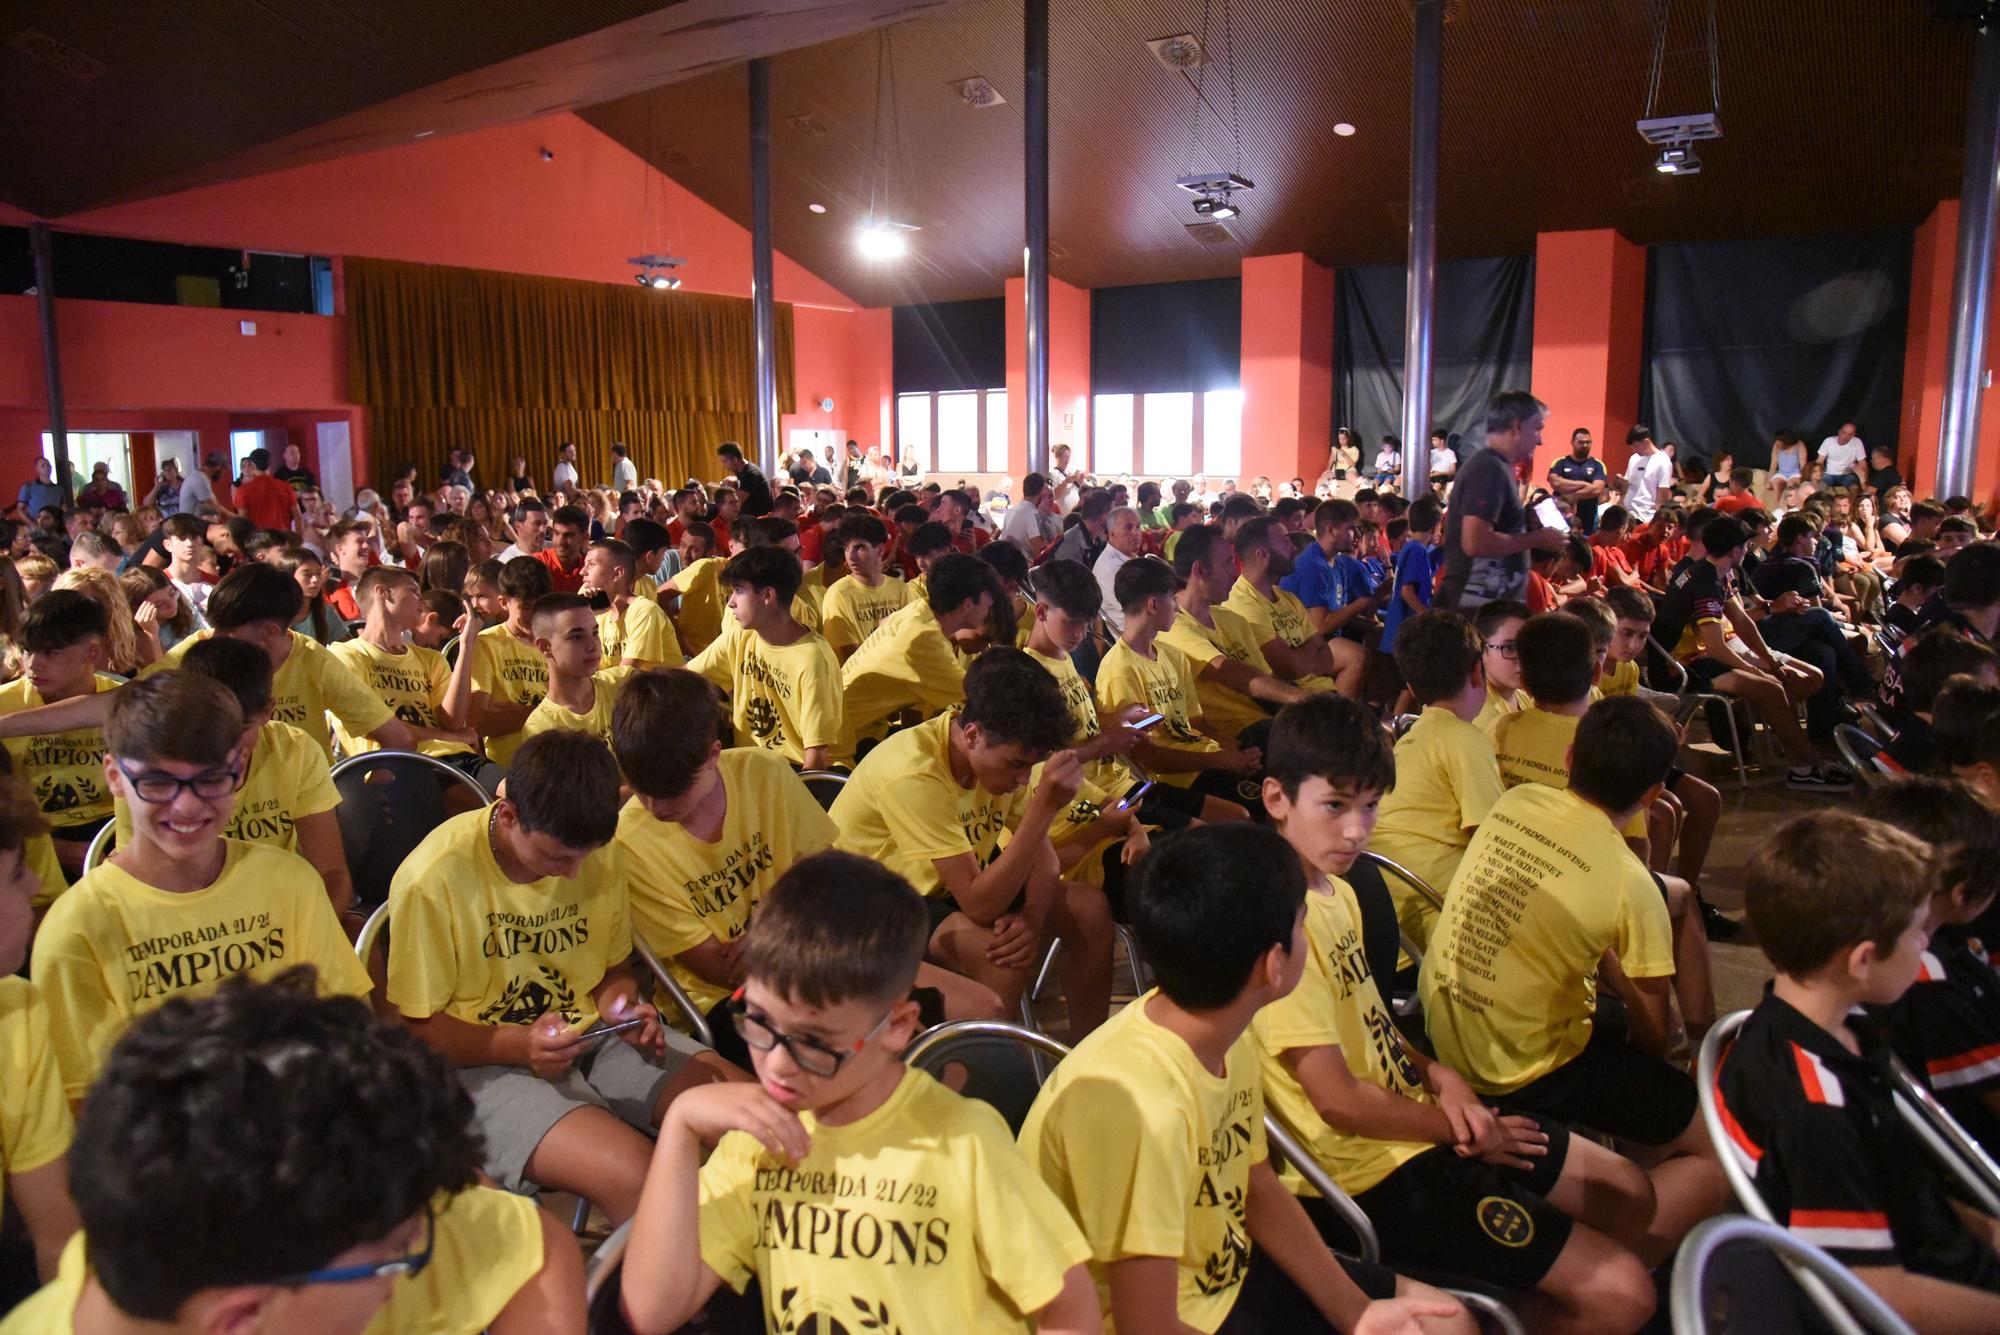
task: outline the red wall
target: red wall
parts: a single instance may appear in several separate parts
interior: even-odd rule
[[[1049,442],[1052,456],[1056,444],[1072,446],[1072,467],[1091,468],[1091,336],[1090,291],[1051,277],[1049,324]],[[1017,481],[1027,473],[1027,354],[1025,278],[1007,278],[1005,291],[1006,380],[1008,419],[1007,471]]]
[[[686,289],[747,296],[750,276],[749,233],[573,115],[563,114],[54,219],[62,229],[186,243],[339,256],[354,254],[600,281],[630,282],[629,255],[653,249],[684,256]],[[58,308],[71,425],[111,425],[101,410],[139,413],[128,429],[199,429],[195,410],[288,412],[347,407],[344,322],[337,317],[256,314],[257,337],[237,334],[237,312],[64,300]],[[799,402],[780,427],[837,427],[870,444],[884,437],[889,407],[889,312],[860,309],[844,294],[781,254],[774,260],[776,297],[794,303]],[[0,481],[26,474],[46,418],[36,310],[32,298],[0,297]],[[822,396],[837,401],[831,417],[811,406]],[[357,421],[357,486],[366,475]],[[0,222],[25,223],[29,216],[5,209]]]
[[[1542,233],[1537,239],[1532,359],[1532,392],[1551,407],[1542,445],[1532,465],[1532,477],[1542,479],[1550,463],[1568,451],[1571,432],[1581,426],[1591,431],[1598,456],[1613,473],[1622,471],[1629,454],[1624,437],[1637,419],[1641,366],[1646,263],[1644,249],[1609,229]]]
[[[1333,435],[1334,272],[1299,253],[1245,258],[1242,265],[1241,302],[1242,473],[1245,478],[1262,474],[1279,481],[1298,475],[1310,484],[1327,466]]]

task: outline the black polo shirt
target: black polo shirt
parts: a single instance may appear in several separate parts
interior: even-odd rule
[[[1707,559],[1683,558],[1674,568],[1668,579],[1665,593],[1658,606],[1653,633],[1658,642],[1683,662],[1703,656],[1697,627],[1710,622],[1726,623],[1725,608],[1730,592],[1713,563]]]
[[[1556,460],[1549,468],[1550,475],[1564,480],[1587,483],[1601,482],[1607,477],[1604,465],[1594,457],[1576,458],[1572,452]],[[1583,499],[1572,502],[1579,529],[1586,533],[1595,532],[1599,501],[1595,499]]]
[[[1899,1000],[1882,1014],[1887,1036],[1895,1052],[1969,1132],[1992,1152],[2000,1152],[2000,1120],[1987,1108],[1981,1096],[2000,1087],[2000,980],[1989,962],[1982,942],[1964,925],[1939,927],[1922,959],[1917,980]]]
[[[1760,561],[1749,580],[1757,595],[1767,600],[1774,600],[1786,593],[1796,593],[1809,601],[1819,599],[1824,592],[1818,569],[1812,561],[1789,554],[1782,554]]]
[[[1890,1266],[2000,1293],[2000,1258],[1955,1215],[1936,1170],[1894,1108],[1886,1043],[1858,1012],[1849,1021],[1863,1051],[1852,1054],[1836,1037],[1777,997],[1767,993],[1723,1058],[1716,1091],[1727,1143],[1717,1148],[1747,1168],[1777,1223],[1851,1267]]]

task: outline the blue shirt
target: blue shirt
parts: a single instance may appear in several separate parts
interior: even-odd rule
[[[1316,541],[1306,545],[1297,556],[1293,572],[1279,581],[1279,586],[1294,595],[1306,606],[1337,610],[1347,605],[1354,595],[1349,592],[1350,575],[1348,571],[1325,555]]]
[[[52,507],[62,509],[65,503],[65,495],[58,483],[44,483],[37,480],[31,480],[21,486],[18,496],[19,503],[26,509],[28,519],[32,520],[42,509]]]
[[[1431,603],[1433,580],[1432,553],[1424,544],[1407,541],[1396,556],[1395,586],[1383,612],[1383,628],[1378,647],[1385,653],[1392,653],[1397,630],[1406,617],[1413,615],[1402,595],[1402,589],[1408,585],[1415,585],[1420,602],[1427,608]]]

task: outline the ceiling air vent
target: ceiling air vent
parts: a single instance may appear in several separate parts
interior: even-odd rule
[[[975,109],[984,109],[1004,104],[1007,99],[983,76],[976,75],[950,84],[966,105]]]
[[[109,66],[84,52],[40,30],[30,27],[19,31],[9,40],[9,46],[25,57],[78,83],[89,83],[109,72]]]
[[[1211,221],[1202,221],[1184,224],[1188,233],[1192,238],[1205,244],[1212,245],[1227,243],[1234,239],[1223,224]]]
[[[1209,56],[1198,39],[1192,34],[1185,33],[1147,41],[1148,45],[1157,61],[1169,71],[1180,72],[1196,70],[1209,63]]]

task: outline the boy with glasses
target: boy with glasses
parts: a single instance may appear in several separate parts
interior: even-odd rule
[[[1473,617],[1473,627],[1482,644],[1481,664],[1486,680],[1486,699],[1472,722],[1492,740],[1502,716],[1519,711],[1525,704],[1519,656],[1515,641],[1521,627],[1532,614],[1525,604],[1514,600],[1496,600],[1482,605]]]
[[[701,1310],[725,1283],[738,1292],[758,1280],[767,1329],[993,1332],[1095,1332],[1100,1324],[1083,1238],[1013,1144],[993,1109],[958,1095],[898,1058],[919,1030],[917,1007],[908,997],[930,935],[925,905],[904,879],[871,860],[830,851],[797,863],[763,899],[732,1005],[733,1023],[751,1051],[759,1082],[693,1091],[675,1103],[661,1129],[626,1257],[622,1313],[635,1330],[665,1335]]]
[[[133,836],[54,903],[36,939],[31,972],[49,1005],[54,1039],[70,1101],[80,1101],[114,1042],[133,1020],[171,998],[206,996],[233,974],[265,980],[300,962],[317,965],[323,990],[366,997],[371,983],[343,933],[319,873],[293,852],[224,837],[245,778],[244,719],[235,695],[218,681],[184,671],[145,678],[116,692],[106,731],[103,783],[131,807]]]

